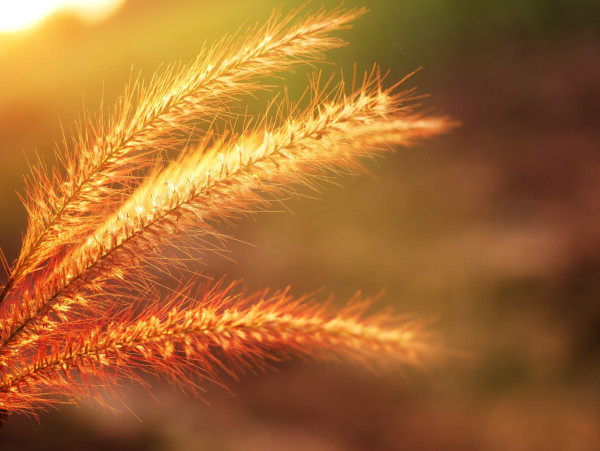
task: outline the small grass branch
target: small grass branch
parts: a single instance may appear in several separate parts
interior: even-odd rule
[[[332,88],[311,84],[312,101],[305,107],[277,94],[263,116],[245,121],[241,131],[235,127],[235,109],[243,107],[245,96],[273,88],[265,77],[324,59],[323,53],[346,44],[334,34],[365,13],[365,9],[338,9],[310,14],[276,15],[264,26],[226,39],[203,51],[190,65],[169,67],[146,84],[137,80],[117,102],[109,117],[87,115],[75,133],[72,147],[59,152],[59,167],[49,171],[43,164],[32,168],[23,202],[30,216],[21,251],[12,267],[0,248],[0,261],[8,279],[0,294],[0,426],[10,413],[31,413],[64,399],[99,398],[97,386],[116,387],[120,378],[140,381],[139,371],[160,375],[194,393],[206,381],[220,382],[223,374],[236,377],[248,371],[263,370],[278,361],[300,354],[317,359],[345,358],[366,366],[420,365],[436,353],[422,323],[405,321],[389,314],[365,315],[369,301],[359,296],[340,310],[315,303],[310,296],[291,296],[290,290],[250,292],[230,283],[199,283],[199,276],[181,280],[171,296],[162,296],[152,267],[165,266],[164,250],[175,244],[191,255],[210,249],[210,241],[223,241],[220,225],[268,208],[272,202],[363,167],[365,161],[448,131],[458,125],[447,117],[418,113],[413,91],[384,87],[378,67],[365,74],[362,84],[348,92],[343,82]],[[170,261],[170,266],[184,267],[183,259]]]

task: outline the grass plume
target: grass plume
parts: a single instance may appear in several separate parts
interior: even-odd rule
[[[365,317],[361,315],[365,303],[351,304],[344,310],[333,313],[323,306],[309,303],[307,297],[295,299],[286,290],[271,294],[267,291],[247,295],[242,292],[233,292],[232,286],[216,285],[198,299],[183,301],[179,293],[158,311],[148,311],[134,319],[127,312],[116,315],[110,322],[91,327],[82,334],[40,349],[29,364],[0,381],[0,403],[14,405],[17,410],[27,410],[38,404],[52,402],[48,395],[59,388],[61,392],[81,396],[90,395],[94,383],[114,384],[115,368],[122,376],[139,379],[132,367],[164,376],[192,391],[200,389],[197,384],[203,380],[221,382],[220,372],[224,371],[235,377],[249,371],[263,370],[273,362],[295,355],[302,355],[327,359],[337,356],[362,362],[388,358],[387,364],[395,362],[416,364],[430,348],[416,324],[405,323],[402,328],[385,326],[391,318],[381,316]]]
[[[7,286],[0,294],[0,304],[9,289],[47,260],[55,256],[66,246],[78,241],[94,228],[103,210],[118,201],[121,192],[116,187],[133,183],[132,173],[152,164],[154,154],[177,147],[197,128],[197,122],[211,123],[216,113],[224,109],[244,95],[263,88],[260,79],[271,74],[288,70],[297,65],[322,59],[324,52],[344,45],[344,41],[329,35],[334,31],[345,28],[354,20],[366,12],[363,8],[349,11],[318,12],[294,23],[295,17],[280,18],[276,15],[264,26],[255,31],[225,39],[201,53],[193,63],[182,67],[172,66],[154,77],[148,85],[138,84],[128,87],[115,106],[107,121],[102,113],[94,120],[85,120],[74,140],[74,151],[59,152],[58,156],[67,176],[56,170],[49,174],[43,165],[36,167],[28,181],[25,205],[29,213],[29,224],[22,249]]]
[[[96,386],[116,386],[116,376],[139,380],[138,370],[162,375],[195,392],[203,380],[220,381],[223,372],[236,376],[250,370],[263,369],[276,360],[299,354],[320,358],[343,357],[370,365],[396,362],[415,365],[431,355],[432,347],[419,324],[398,321],[389,315],[366,316],[357,299],[338,312],[314,303],[307,297],[294,298],[288,291],[248,293],[223,283],[212,283],[201,292],[181,281],[182,288],[161,303],[144,303],[145,296],[124,293],[147,291],[159,297],[149,266],[162,263],[161,250],[193,231],[193,239],[186,244],[188,252],[201,251],[207,240],[221,240],[219,224],[269,207],[270,203],[320,182],[361,167],[363,161],[444,132],[457,125],[446,117],[419,114],[412,105],[413,91],[400,91],[399,85],[385,89],[377,68],[365,75],[362,84],[348,92],[343,82],[332,89],[312,85],[312,101],[305,107],[277,98],[263,117],[247,121],[241,132],[230,129],[236,109],[245,96],[269,87],[264,77],[324,58],[322,53],[345,44],[331,33],[346,28],[366,10],[337,10],[272,18],[265,26],[221,41],[185,67],[171,67],[145,85],[139,81],[125,91],[107,120],[102,113],[82,123],[70,149],[59,154],[60,169],[49,172],[39,164],[28,179],[25,203],[30,219],[20,255],[11,266],[0,251],[0,258],[10,278],[0,293],[0,409],[8,413],[31,412],[62,397],[69,399],[97,395]],[[219,134],[213,124],[222,119],[226,132]],[[177,150],[179,155],[168,161],[170,150]]]

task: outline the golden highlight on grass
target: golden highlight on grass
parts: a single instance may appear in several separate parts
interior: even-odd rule
[[[191,254],[223,241],[218,224],[268,208],[271,203],[341,173],[358,170],[364,160],[449,130],[456,125],[446,117],[418,114],[411,105],[412,91],[399,91],[398,85],[385,90],[377,68],[365,75],[362,85],[348,93],[342,82],[332,89],[312,83],[312,101],[304,108],[276,97],[262,118],[246,121],[241,132],[232,127],[244,96],[268,87],[265,76],[322,59],[322,53],[345,44],[331,33],[347,27],[366,10],[337,10],[304,16],[275,17],[260,29],[226,39],[204,52],[189,66],[169,68],[146,85],[138,81],[128,88],[106,120],[103,113],[83,121],[70,149],[59,152],[59,168],[49,173],[42,164],[35,167],[28,181],[24,202],[30,216],[20,255],[11,266],[0,251],[0,257],[9,279],[0,293],[0,409],[7,413],[34,412],[36,408],[64,399],[97,396],[96,386],[116,386],[117,376],[139,380],[138,370],[161,375],[194,392],[203,380],[220,381],[222,372],[233,376],[268,366],[271,362],[299,354],[322,359],[342,357],[369,365],[416,364],[431,355],[432,347],[419,324],[398,321],[388,315],[365,316],[356,299],[337,313],[304,297],[295,300],[288,291],[251,293],[220,283],[208,284],[201,293],[184,280],[174,294],[160,303],[147,301],[161,293],[149,268],[166,265],[162,253],[167,245],[178,245]],[[218,134],[215,123],[226,130]]]
[[[111,187],[134,183],[131,173],[153,163],[155,154],[178,146],[197,129],[197,122],[211,123],[216,113],[225,109],[243,95],[264,87],[259,81],[261,77],[290,69],[296,65],[322,59],[322,52],[345,45],[343,40],[329,36],[331,32],[347,27],[349,23],[365,13],[364,9],[346,11],[318,12],[294,24],[294,16],[280,19],[276,14],[266,25],[255,31],[225,39],[213,47],[202,52],[194,62],[184,67],[173,66],[153,78],[149,85],[135,84],[127,89],[106,121],[101,113],[96,120],[85,121],[81,126],[72,152],[61,152],[58,156],[67,174],[66,179],[58,169],[48,174],[43,164],[36,167],[28,181],[25,205],[29,213],[29,226],[23,242],[23,247],[10,279],[11,286],[33,271],[44,261],[56,255],[65,246],[78,241],[94,228],[98,217],[107,204],[118,202],[119,191]],[[0,294],[0,303],[6,294]]]

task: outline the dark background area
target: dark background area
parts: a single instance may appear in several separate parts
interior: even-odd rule
[[[218,277],[243,278],[251,288],[292,286],[295,294],[323,289],[322,298],[333,292],[340,304],[358,290],[371,294],[387,291],[375,307],[393,306],[395,311],[437,320],[431,326],[453,352],[442,364],[420,372],[374,374],[351,365],[296,362],[280,365],[279,371],[229,382],[235,397],[217,386],[207,386],[206,403],[184,396],[165,383],[153,382],[151,395],[138,387],[125,386],[126,406],[119,415],[99,406],[66,406],[40,415],[40,421],[14,415],[0,431],[0,449],[303,450],[531,450],[594,450],[600,448],[600,87],[600,7],[593,0],[479,0],[348,0],[346,7],[366,5],[372,11],[342,35],[351,45],[328,55],[335,66],[324,66],[324,72],[367,70],[376,62],[388,70],[390,85],[421,65],[425,68],[406,83],[432,95],[425,104],[464,122],[460,129],[413,149],[402,150],[368,166],[377,177],[345,177],[339,185],[324,186],[319,200],[291,200],[285,204],[295,213],[263,214],[227,231],[248,244],[231,242],[233,262],[207,255],[200,269]],[[149,77],[160,64],[192,59],[203,44],[235,31],[246,20],[262,22],[282,3],[284,13],[301,3],[266,0],[254,1],[130,0],[112,18],[90,27],[67,15],[56,16],[31,31],[0,36],[0,245],[10,260],[17,257],[27,218],[15,191],[23,192],[23,176],[36,151],[51,163],[54,143],[61,141],[61,121],[67,132],[85,106],[94,111],[103,95],[108,105],[118,97],[134,66]],[[308,79],[301,72],[286,78],[292,93],[300,92]],[[310,8],[337,6],[337,1],[312,1]]]

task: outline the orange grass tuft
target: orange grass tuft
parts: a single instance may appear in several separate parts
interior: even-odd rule
[[[210,240],[222,241],[217,224],[269,207],[269,201],[277,200],[306,186],[361,167],[361,162],[404,145],[448,131],[457,124],[445,117],[418,114],[410,104],[412,92],[383,88],[378,69],[366,75],[361,86],[346,94],[343,82],[330,91],[313,86],[313,99],[305,109],[280,101],[276,117],[247,122],[242,131],[217,134],[211,124],[223,116],[229,129],[242,96],[267,87],[259,79],[273,73],[322,58],[322,52],[344,45],[340,39],[329,36],[363,14],[363,9],[347,11],[339,9],[298,18],[274,18],[265,26],[246,35],[226,39],[183,68],[170,68],[146,85],[135,83],[118,102],[109,119],[87,120],[80,128],[72,148],[58,157],[63,169],[48,174],[43,166],[36,167],[28,182],[25,202],[30,218],[21,253],[12,266],[0,255],[10,278],[0,294],[0,409],[7,413],[28,412],[64,397],[72,399],[96,394],[95,385],[114,386],[116,376],[139,380],[137,369],[162,375],[195,392],[203,379],[218,381],[223,371],[234,376],[295,354],[320,358],[343,357],[369,364],[416,364],[432,354],[432,347],[419,325],[394,320],[388,315],[364,316],[356,304],[336,312],[285,292],[245,294],[217,283],[195,300],[184,287],[162,303],[145,304],[131,291],[157,293],[149,267],[164,264],[161,249],[193,231],[193,240],[187,244],[189,252],[202,250]],[[163,152],[176,148],[181,153],[171,161],[164,161]]]
[[[261,370],[273,362],[298,354],[327,359],[338,356],[368,363],[384,359],[383,363],[418,363],[431,348],[417,324],[406,323],[401,327],[389,327],[390,316],[365,317],[361,314],[367,304],[354,301],[345,309],[333,313],[323,306],[307,303],[307,297],[295,299],[286,291],[270,294],[264,291],[250,295],[232,292],[232,285],[225,287],[217,284],[199,300],[189,302],[176,295],[159,312],[147,311],[135,319],[127,312],[115,315],[110,321],[90,328],[79,335],[63,341],[53,341],[50,346],[41,348],[27,365],[0,380],[0,403],[26,411],[37,405],[52,402],[52,393],[58,391],[62,394],[88,396],[95,382],[110,387],[117,375],[139,379],[133,368],[165,376],[195,392],[202,380],[220,381],[220,372],[224,371],[235,377],[248,371]]]

